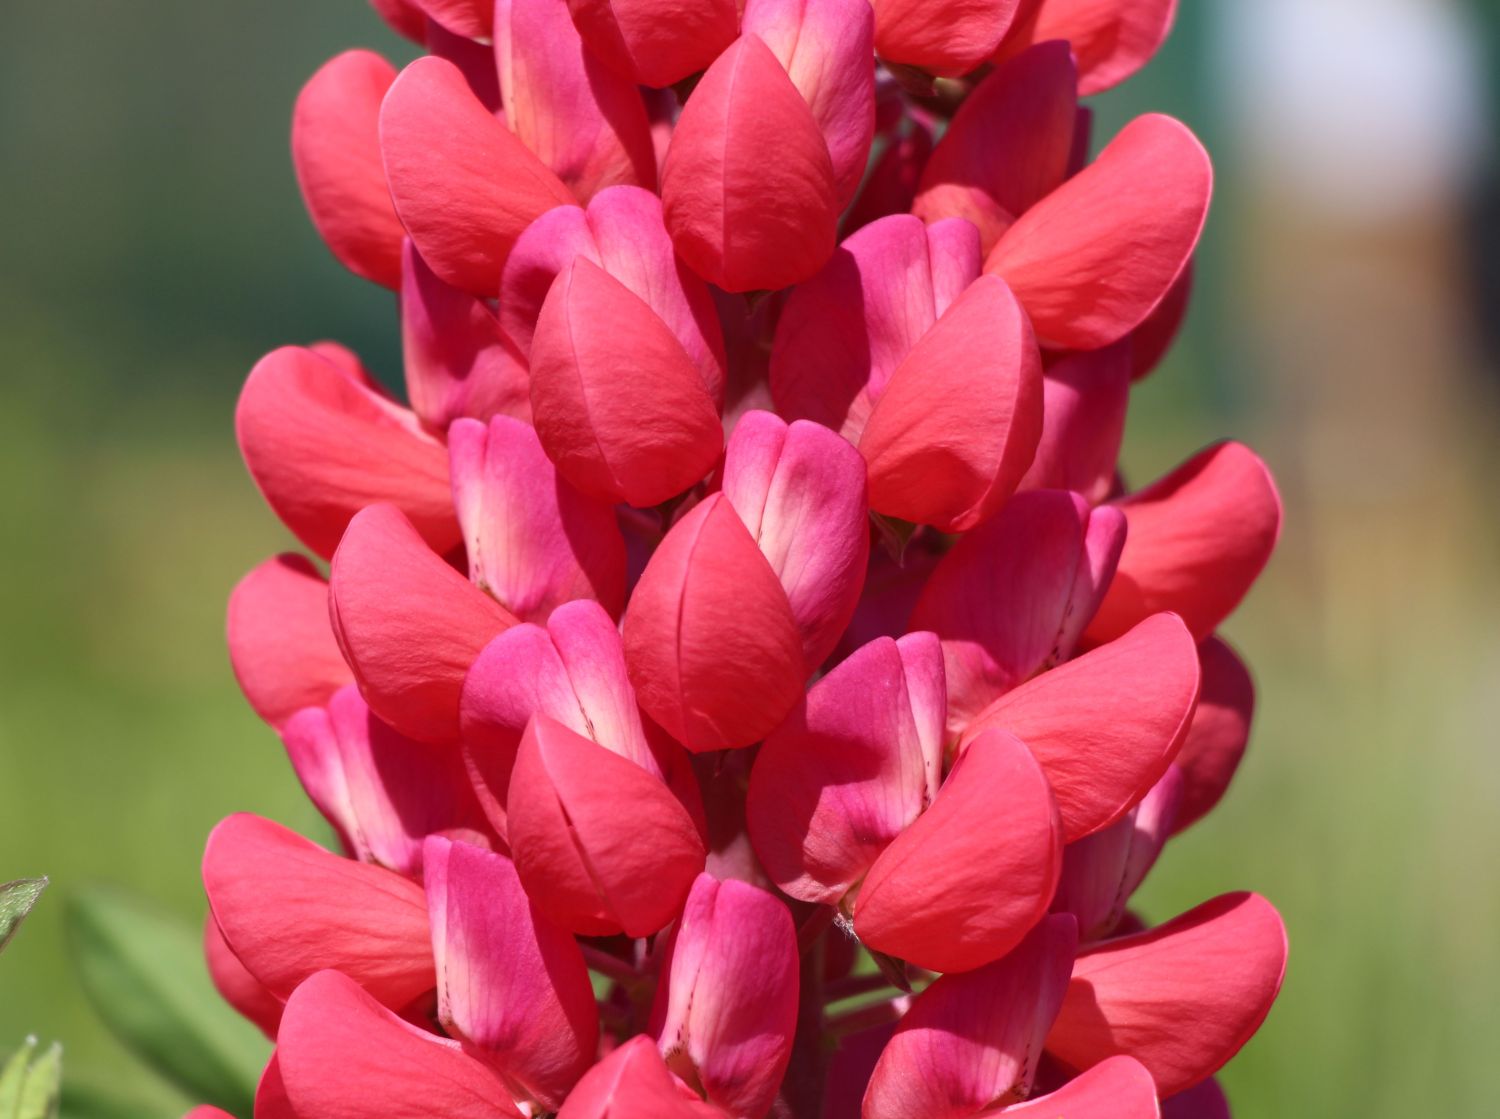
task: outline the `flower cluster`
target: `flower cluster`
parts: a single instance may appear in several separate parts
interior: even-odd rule
[[[389,397],[349,351],[331,342],[274,351],[251,371],[235,419],[244,460],[269,505],[311,554],[271,558],[233,591],[227,628],[235,673],[343,848],[335,853],[254,815],[225,819],[206,845],[207,955],[220,991],[276,1041],[255,1118],[957,1119],[970,1116],[1205,1119],[1228,1114],[1212,1076],[1261,1024],[1280,986],[1287,946],[1280,918],[1259,896],[1228,894],[1152,928],[1127,907],[1166,843],[1216,805],[1243,754],[1254,696],[1246,668],[1215,632],[1269,559],[1281,510],[1268,470],[1244,445],[1216,444],[1144,489],[1127,488],[1116,465],[1131,385],[1155,367],[1182,318],[1213,177],[1206,153],[1184,125],[1156,114],[1135,119],[1093,158],[1086,97],[1133,74],[1167,34],[1173,0],[375,0],[381,15],[428,50],[401,72],[366,50],[328,61],[298,97],[291,142],[311,219],[341,262],[398,294],[408,404]]]

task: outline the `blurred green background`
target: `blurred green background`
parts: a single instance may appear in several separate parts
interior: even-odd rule
[[[1294,949],[1285,993],[1265,1029],[1224,1076],[1239,1117],[1495,1115],[1491,1051],[1500,1038],[1500,891],[1493,874],[1500,843],[1500,554],[1496,526],[1496,361],[1484,344],[1493,231],[1475,190],[1490,177],[1485,58],[1474,13],[1433,0],[1279,0],[1250,6],[1186,0],[1178,33],[1157,67],[1103,101],[1102,135],[1145,107],[1177,113],[1202,132],[1218,159],[1221,192],[1203,258],[1204,285],[1182,350],[1136,394],[1125,463],[1132,479],[1146,480],[1223,434],[1248,439],[1273,463],[1289,506],[1281,552],[1245,608],[1226,628],[1257,671],[1262,699],[1249,759],[1222,810],[1173,845],[1143,893],[1143,909],[1160,919],[1227,889],[1259,889],[1282,907]],[[232,401],[253,360],[277,344],[331,337],[353,345],[388,380],[400,374],[392,299],[334,264],[302,215],[287,155],[287,120],[297,87],[324,58],[351,44],[409,54],[358,0],[158,0],[149,4],[78,0],[8,6],[0,60],[0,518],[6,542],[0,602],[0,880],[46,872],[56,884],[0,963],[0,1051],[32,1032],[65,1043],[69,1081],[137,1101],[140,1115],[176,1116],[189,1103],[143,1071],[97,1022],[67,964],[61,916],[67,891],[115,882],[196,923],[204,909],[196,868],[206,831],[224,814],[245,808],[306,828],[315,824],[274,737],[240,701],[222,646],[222,603],[238,575],[291,540],[263,507],[239,464],[231,430]]]

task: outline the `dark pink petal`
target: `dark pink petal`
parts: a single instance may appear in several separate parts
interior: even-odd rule
[[[1216,1080],[1211,1078],[1162,1102],[1161,1119],[1231,1119],[1231,1114],[1226,1096]]]
[[[528,899],[510,859],[471,845],[432,837],[425,844],[426,887],[438,979],[438,1015],[446,1030],[544,1109],[555,1109],[591,1064],[598,1045],[598,1011],[583,956],[571,935],[548,920]]]
[[[530,420],[529,388],[526,364],[513,342],[501,334],[495,314],[485,302],[442,281],[426,264],[408,240],[403,253],[401,300],[402,335],[406,386],[413,409],[429,426],[443,431],[457,417],[467,416],[482,420],[497,414]]]
[[[898,367],[875,406],[857,444],[869,467],[870,505],[877,512],[949,532],[966,531],[996,511],[1013,492],[1032,461],[1042,430],[1042,365],[1027,316],[1008,287],[995,277],[981,277],[955,302]]]
[[[975,740],[956,763],[931,808],[884,850],[861,885],[854,911],[855,930],[867,947],[939,972],[968,971],[993,961],[1011,951],[1043,916],[1055,890],[1061,866],[1062,832],[1055,802],[1037,761],[1021,741],[1002,731],[991,731]]]
[[[529,356],[540,310],[558,274],[580,256],[598,265],[648,305],[669,328],[703,375],[704,385],[717,404],[723,397],[726,358],[718,315],[706,285],[679,260],[663,222],[661,201],[649,191],[624,186],[603,190],[591,200],[586,211],[578,206],[558,207],[539,218],[522,234],[505,266],[500,293],[500,316],[505,331]]]
[[[830,151],[840,206],[849,205],[865,173],[875,128],[875,84],[872,64],[874,21],[868,0],[746,0],[741,34],[758,36],[778,60],[809,107]]]
[[[406,1119],[439,1114],[448,1119],[521,1119],[505,1084],[481,1063],[463,1053],[457,1042],[439,1038],[400,1019],[371,998],[345,975],[325,970],[308,979],[289,1000],[275,1060],[286,1100],[295,1119],[369,1119],[373,1116]]]
[[[1152,114],[1137,118],[1120,133],[1094,163],[1034,206],[1003,235],[986,261],[985,270],[1005,278],[1027,309],[1039,337],[1048,344],[1075,349],[1095,349],[1117,340],[1140,325],[1164,299],[1192,255],[1208,213],[1213,175],[1208,155],[1191,131],[1173,118]]]
[[[996,700],[965,729],[960,749],[990,728],[1004,728],[1025,742],[1039,761],[1055,794],[1069,843],[1108,826],[1125,814],[1161,778],[1183,744],[1200,691],[1199,658],[1191,635],[1175,614],[1153,615],[1121,638],[1039,675]]]
[[[541,442],[563,477],[588,495],[643,507],[657,504],[688,489],[710,471],[722,448],[723,434],[716,403],[706,389],[700,372],[670,329],[643,300],[587,258],[579,256],[558,276],[542,308],[531,352],[532,413]]]
[[[645,1035],[638,1035],[616,1049],[591,1069],[580,1081],[558,1113],[558,1119],[723,1119],[723,1112],[704,1102],[668,1070],[653,1040]]]
[[[532,719],[521,741],[507,799],[508,835],[519,873],[529,895],[553,921],[579,934],[647,936],[657,932],[677,914],[706,855],[694,821],[658,776],[540,713]]]
[[[998,1100],[1024,1098],[1029,1092],[1043,1040],[1056,1015],[1066,989],[1078,941],[1077,926],[1068,915],[1045,918],[1012,952],[977,970],[940,977],[914,1000],[878,1062],[864,1098],[863,1119],[968,1119]]]
[[[961,216],[980,229],[983,251],[988,254],[1003,233],[1026,211],[1061,184],[1067,175],[1077,121],[1077,72],[1065,43],[1051,43],[1033,48],[994,71],[965,100],[926,165],[911,211],[928,222]]]
[[[446,451],[440,442],[421,431],[415,415],[367,388],[327,359],[301,347],[283,347],[260,359],[240,394],[235,416],[236,433],[243,458],[260,491],[284,524],[315,554],[329,559],[352,516],[367,505],[386,500],[398,506],[432,547],[445,553],[462,539],[453,513]]]
[[[425,35],[427,53],[452,63],[459,68],[474,95],[487,110],[503,121],[504,117],[493,45],[488,40],[482,41],[465,37],[448,30],[436,21],[428,18]]]
[[[201,1105],[191,1109],[185,1114],[184,1119],[234,1119],[234,1117],[218,1108],[207,1105]]]
[[[817,666],[826,659],[850,620],[861,589],[869,551],[869,530],[864,461],[849,443],[821,425],[799,420],[789,425],[772,413],[755,410],[742,415],[727,449],[721,488],[781,582],[803,640],[804,663]]]
[[[495,826],[503,830],[511,773],[523,732],[534,714],[546,715],[647,770],[664,776],[644,731],[627,674],[619,632],[610,617],[594,602],[580,601],[557,608],[544,628],[530,624],[515,625],[489,643],[469,671],[462,694],[460,716],[464,752],[484,806]]]
[[[828,146],[808,104],[776,57],[760,38],[752,34],[740,38],[713,63],[689,98],[678,121],[662,175],[664,218],[679,254],[704,279],[732,292],[783,288],[811,277],[833,253],[839,208],[838,190]]]
[[[926,164],[934,148],[933,128],[924,120],[914,118],[878,138],[878,154],[856,198],[843,219],[843,230],[852,233],[882,218],[910,211]]]
[[[380,112],[380,142],[390,191],[402,223],[422,257],[445,283],[488,298],[498,292],[501,270],[512,245],[530,221],[552,207],[574,201],[566,186],[477,100],[457,66],[434,56],[412,62],[393,83]]]
[[[427,22],[426,13],[412,0],[370,0],[371,6],[393,30],[420,45],[423,43]]]
[[[894,1032],[894,1026],[889,1024],[864,1030],[841,1038],[837,1049],[828,1060],[823,1119],[862,1119],[863,1098],[879,1058]],[[854,943],[847,938],[830,943]]]
[[[442,744],[458,741],[459,698],[465,674],[486,643],[517,621],[505,608],[458,573],[425,545],[409,522],[395,507],[381,504],[362,510],[350,523],[332,563],[330,603],[335,634],[365,698],[376,714],[398,731],[421,742]]]
[[[233,1008],[259,1028],[269,1038],[274,1040],[283,1010],[283,1002],[248,971],[229,947],[211,912],[205,917],[203,947],[208,971],[216,989]]]
[[[796,933],[786,906],[769,894],[741,881],[719,881],[704,873],[695,881],[663,964],[652,1026],[668,1065],[701,1083],[708,1101],[731,1115],[764,1116],[774,1101],[788,1062],[797,1018],[799,966]]]
[[[1019,23],[1000,50],[1003,56],[1030,43],[1067,40],[1080,66],[1079,95],[1088,97],[1117,85],[1137,72],[1152,58],[1172,28],[1178,0],[1046,0],[1035,7],[1035,18],[1024,25]]]
[[[263,1071],[256,1089],[253,1114],[256,1119],[297,1119],[297,1115],[286,1096],[276,1052],[274,1050]]]
[[[466,541],[471,579],[524,621],[544,622],[550,613],[565,602],[584,598],[600,601],[611,615],[617,615],[625,603],[625,549],[612,504],[582,495],[557,473],[532,427],[511,417],[495,416],[487,426],[475,420],[457,420],[448,432],[455,507]]]
[[[1163,1097],[1190,1088],[1222,1067],[1260,1027],[1279,991],[1285,968],[1287,945],[1285,929],[1274,907],[1257,895],[1241,893],[1222,896],[1150,931],[1102,943],[1079,957],[1061,1012],[1047,1040],[1047,1050],[1071,1068],[1085,1070],[1119,1053],[1136,1058],[1149,1069]]]
[[[488,38],[492,34],[495,11],[495,5],[489,0],[413,0],[429,17],[454,34],[472,39]]]
[[[732,0],[581,0],[568,0],[568,7],[589,48],[621,74],[644,85],[657,88],[669,86],[708,66],[733,40],[738,32],[739,6]]]
[[[790,292],[778,324],[771,355],[770,382],[779,413],[791,418],[809,419],[835,429],[852,441],[858,440],[876,400],[917,344],[979,275],[980,255],[976,231],[965,222],[943,222],[926,228],[911,215],[895,215],[868,225],[843,243],[820,272]]]
[[[1046,370],[1043,379],[1043,430],[1037,453],[1019,489],[1071,489],[1095,505],[1107,499],[1113,487],[1123,435],[1131,381],[1131,343],[1123,342],[1099,350],[1078,352],[1062,358]]]
[[[420,887],[392,871],[337,856],[273,822],[248,814],[238,814],[221,821],[208,838],[202,865],[203,879],[213,916],[231,951],[258,982],[284,1000],[309,976],[330,966],[344,972],[388,1007],[402,1008],[435,986],[426,904]]]
[[[699,752],[746,746],[760,739],[781,722],[801,696],[804,682],[816,666],[803,663],[802,640],[779,580],[724,494],[716,494],[696,507],[673,527],[652,557],[630,599],[623,626],[627,663],[642,709],[688,749]]]
[[[1183,802],[1175,823],[1174,832],[1182,831],[1212,810],[1224,795],[1240,763],[1248,742],[1255,703],[1255,687],[1248,669],[1227,642],[1212,636],[1199,647],[1202,681],[1201,697],[1175,764],[1184,776]]]
[[[1139,380],[1148,375],[1163,359],[1175,340],[1187,316],[1191,299],[1195,272],[1194,263],[1191,258],[1162,301],[1131,335],[1132,361],[1132,380]]]
[[[500,0],[490,5],[494,15],[495,49],[506,123],[515,134],[583,203],[611,185],[630,184],[654,190],[656,183],[655,155],[644,103],[635,83],[611,69],[585,48],[564,4],[555,0]]]
[[[1234,610],[1267,563],[1279,536],[1282,514],[1280,499],[1266,464],[1243,444],[1231,442],[1210,447],[1159,481],[1117,503],[1128,524],[1128,532],[1114,580],[1087,631],[1089,641],[1108,641],[1150,614],[1166,610],[1180,614],[1198,640],[1206,638]]]
[[[310,798],[341,835],[353,857],[381,864],[415,879],[422,873],[422,843],[426,836],[444,831],[483,835],[487,825],[469,781],[463,758],[456,746],[434,747],[407,739],[374,716],[353,684],[339,691],[324,708],[307,708],[287,723],[282,736],[293,765]]]
[[[1057,491],[1032,491],[1016,496],[1000,513],[964,537],[939,565],[912,613],[910,628],[935,631],[943,641],[949,698],[949,729],[956,735],[992,701],[1039,671],[1067,657],[1109,583],[1124,536],[1124,517],[1108,506],[1092,511],[1080,496]]]
[[[763,744],[752,770],[746,809],[750,838],[765,870],[782,890],[804,901],[835,904],[864,876],[885,848],[934,801],[941,778],[945,705],[941,650],[933,634],[916,633],[895,641],[884,637],[855,652],[810,689],[805,700]]]
[[[1161,1119],[1154,1081],[1145,1067],[1131,1058],[1122,1056],[1103,1061],[1056,1091],[1029,1101],[984,1114],[1022,1119]]]
[[[402,226],[391,201],[381,157],[378,129],[381,102],[396,77],[396,69],[381,56],[366,50],[351,50],[334,57],[313,76],[297,97],[292,124],[292,155],[298,181],[308,212],[323,239],[340,262],[360,276],[393,289],[400,286]]]
[[[899,637],[907,632],[909,619],[920,595],[941,557],[921,548],[911,548],[898,564],[885,547],[872,551],[870,567],[861,598],[852,620],[833,655],[835,661],[845,658],[864,645],[882,636]]]
[[[930,0],[875,0],[875,48],[881,58],[945,76],[959,76],[973,70],[995,52],[1017,12],[1021,0],[961,0],[936,6]]]
[[[305,707],[325,703],[334,692],[353,678],[340,652],[328,622],[328,584],[310,562],[300,555],[282,554],[264,562],[247,574],[231,592],[227,614],[227,632],[231,666],[252,709],[274,727],[281,727],[293,714]]]
[[[1155,863],[1168,838],[1181,801],[1182,777],[1173,766],[1139,803],[1114,824],[1083,839],[1069,843],[1064,852],[1062,875],[1052,907],[1054,913],[1070,913],[1077,919],[1082,941],[1089,943],[1108,935],[1122,921],[1127,903]]]

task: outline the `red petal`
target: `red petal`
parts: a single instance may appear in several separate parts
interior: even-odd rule
[[[203,860],[203,880],[215,920],[232,952],[256,980],[278,997],[285,999],[309,976],[327,967],[346,973],[386,1006],[402,1008],[435,986],[426,904],[420,887],[391,871],[337,856],[273,822],[248,814],[237,814],[219,823],[208,839]]]
[[[965,0],[936,6],[928,0],[874,0],[876,22],[875,47],[881,58],[946,76],[959,76],[974,69],[995,52],[1017,12],[1021,0]]]
[[[412,0],[431,18],[453,33],[470,39],[489,38],[493,29],[494,4],[486,0]]]
[[[1144,1066],[1128,1057],[1114,1057],[1100,1063],[1055,1092],[1021,1104],[986,1113],[1016,1119],[1095,1119],[1160,1119],[1162,1113],[1158,1106],[1155,1084]]]
[[[331,565],[331,612],[335,634],[367,702],[379,717],[402,733],[421,742],[446,743],[458,741],[459,698],[465,674],[488,641],[517,621],[512,615],[427,548],[409,522],[391,505],[374,505],[362,511],[352,520]]]
[[[457,66],[436,57],[426,57],[411,63],[397,78],[383,104],[380,119],[380,141],[391,195],[405,228],[424,259],[444,282],[488,298],[497,293],[504,260],[518,236],[532,220],[552,207],[574,201],[570,192],[474,95]]]
[[[1061,1013],[1047,1040],[1047,1050],[1072,1068],[1086,1069],[1118,1053],[1134,1057],[1149,1069],[1163,1097],[1188,1089],[1221,1068],[1259,1028],[1280,990],[1288,948],[1284,926],[1274,908],[1260,896],[1245,893],[1221,896],[1151,931],[1104,943],[1079,957]]]
[[[292,122],[292,155],[299,186],[314,224],[334,255],[354,273],[393,289],[400,287],[402,227],[391,201],[381,157],[378,129],[381,102],[396,77],[396,69],[381,56],[366,50],[350,50],[335,57],[318,70],[298,95]]]
[[[1071,489],[1095,505],[1107,499],[1114,486],[1130,393],[1132,344],[1123,342],[1099,350],[1073,353],[1046,369],[1043,380],[1043,429],[1037,453],[1019,489]]]
[[[651,1038],[638,1035],[613,1051],[585,1075],[563,1105],[556,1119],[723,1119],[723,1111],[703,1102],[668,1070]]]
[[[278,729],[301,708],[326,703],[335,691],[353,679],[328,624],[328,584],[309,561],[300,555],[284,554],[261,563],[237,584],[229,599],[227,625],[230,660],[236,677],[251,706],[265,720]]]
[[[1140,380],[1152,372],[1163,359],[1178,335],[1188,313],[1194,284],[1195,266],[1191,258],[1162,301],[1131,335],[1132,361],[1132,380]]]
[[[1174,833],[1182,831],[1212,810],[1224,795],[1240,763],[1248,743],[1255,702],[1255,688],[1248,669],[1226,642],[1212,636],[1199,647],[1203,690],[1182,748],[1174,762],[1184,775],[1183,802],[1174,827]]]
[[[283,1002],[248,971],[229,947],[211,912],[205,918],[203,944],[207,968],[216,989],[233,1008],[257,1026],[269,1038],[274,1041],[283,1010]]]
[[[709,65],[734,39],[738,31],[739,7],[734,0],[695,0],[689,4],[673,0],[568,0],[568,7],[588,46],[620,73],[647,86],[661,88],[672,85]]]
[[[1140,117],[1127,126],[1090,166],[1034,206],[1003,235],[986,262],[986,271],[1004,276],[1024,304],[1042,341],[1065,348],[1095,349],[1119,339],[1141,324],[1167,295],[1193,253],[1208,213],[1213,174],[1206,151],[1184,124],[1155,114]]]
[[[1267,563],[1279,536],[1282,514],[1280,499],[1266,464],[1244,445],[1230,442],[1210,447],[1158,482],[1118,502],[1129,528],[1116,575],[1085,636],[1094,643],[1111,640],[1150,614],[1168,610],[1180,614],[1198,640],[1206,638],[1234,610]]]
[[[253,369],[241,393],[235,415],[236,433],[244,460],[262,494],[281,520],[309,549],[325,559],[331,557],[350,519],[365,505],[390,500],[406,514],[433,548],[446,552],[462,540],[453,513],[446,452],[441,443],[422,432],[414,415],[365,387],[328,360],[307,349],[286,346],[267,355]]]
[[[1002,57],[1031,43],[1042,43],[1051,40],[1068,40],[1080,69],[1079,95],[1091,96],[1120,84],[1149,62],[1172,29],[1178,0],[1048,0],[1036,6],[1035,18],[1026,25],[1018,25],[1002,47]]]
[[[1002,731],[992,731],[975,740],[954,767],[932,807],[883,852],[861,886],[854,910],[855,930],[867,947],[939,972],[972,970],[1009,953],[1044,915],[1056,887],[1061,866],[1062,834],[1056,806],[1039,765],[1021,741]]]

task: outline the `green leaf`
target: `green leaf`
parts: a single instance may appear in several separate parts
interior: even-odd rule
[[[23,879],[0,885],[0,950],[4,949],[47,885],[49,880],[44,877],[36,879]]]
[[[255,1087],[271,1047],[262,1035],[222,1001],[208,976],[198,933],[186,924],[164,916],[115,893],[97,891],[71,898],[66,914],[71,948],[84,988],[108,1026],[148,1064],[194,1099],[242,1116],[251,1114]]]
[[[0,1119],[56,1119],[61,1076],[61,1046],[55,1043],[37,1056],[37,1038],[29,1037],[19,1050],[9,1058],[0,1070]]]

